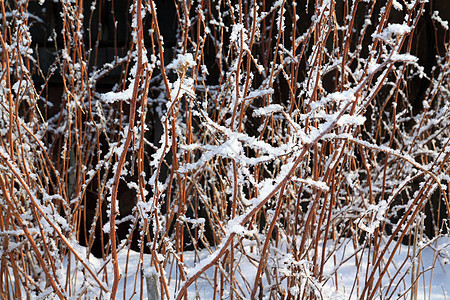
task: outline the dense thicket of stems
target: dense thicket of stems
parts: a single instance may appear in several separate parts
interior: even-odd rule
[[[389,299],[417,297],[419,279],[431,270],[420,265],[422,251],[448,233],[450,128],[448,25],[430,3],[415,0],[365,1],[175,1],[176,23],[176,45],[167,45],[157,15],[161,11],[152,0],[130,1],[128,20],[117,19],[112,27],[114,58],[105,65],[98,65],[102,36],[101,12],[110,7],[107,1],[60,1],[53,6],[61,28],[50,36],[55,61],[44,71],[31,28],[47,22],[36,15],[37,2],[0,0],[1,17],[0,120],[0,293],[1,299],[40,298],[144,297],[145,276],[157,274],[162,299],[189,299],[195,296],[199,279],[208,284],[214,299],[228,298],[313,299],[326,297],[326,286],[339,291],[341,266],[354,261],[353,286],[347,286],[345,297],[364,299]],[[127,264],[132,250],[141,253],[136,274],[130,274]],[[117,26],[128,28],[129,38],[125,45],[117,45]],[[134,280],[134,289],[117,294],[118,286],[127,280]],[[185,264],[186,249],[195,253],[195,267]],[[119,74],[114,85],[101,82],[114,72]],[[101,257],[104,266],[91,264],[92,252]],[[442,247],[436,249],[436,264],[447,255]],[[393,262],[400,251],[408,252],[401,264]],[[431,42],[433,53],[423,50]],[[424,38],[424,28],[433,34]]]

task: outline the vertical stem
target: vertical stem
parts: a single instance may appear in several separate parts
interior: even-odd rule
[[[111,204],[110,227],[110,231],[111,253],[114,272],[114,279],[110,299],[115,299],[119,282],[122,276],[120,273],[117,256],[117,252],[115,220],[118,213],[117,208],[117,190],[119,185],[121,172],[126,159],[127,154],[133,135],[137,97],[138,97],[140,79],[143,68],[142,69],[143,29],[141,12],[142,0],[137,0],[136,10],[137,22],[137,36],[138,54],[137,69],[134,83],[133,92],[130,105],[129,120],[128,132],[118,164],[113,186]]]

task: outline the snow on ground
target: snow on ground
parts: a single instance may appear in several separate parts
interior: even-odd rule
[[[425,245],[421,245],[420,257],[417,255],[415,260],[411,259],[413,248],[403,245],[395,251],[392,263],[382,282],[383,299],[411,299],[409,292],[412,284],[412,270],[415,261],[420,277],[418,283],[418,299],[450,299],[450,237],[443,237]],[[341,247],[336,250],[330,240],[327,244],[327,262],[324,268],[325,282],[318,285],[319,290],[316,294],[324,299],[358,299],[364,285],[367,268],[367,262],[370,251],[367,247],[354,252],[353,243],[349,238],[340,243]],[[143,274],[150,275],[155,273],[154,268],[150,267],[151,256],[147,254],[141,255],[137,252],[124,249],[118,255],[121,273],[126,275],[121,279],[116,299],[147,299],[146,282],[141,279],[140,265],[143,266]],[[248,242],[243,250],[246,255],[236,250],[236,262],[237,268],[235,274],[241,292],[240,296],[245,299],[249,299],[257,270],[258,260],[248,259],[252,257],[257,258],[251,251],[252,243]],[[209,268],[188,290],[188,299],[213,299],[215,268]],[[66,259],[65,266],[73,275],[77,269],[77,280],[73,287],[73,291],[88,286],[88,296],[96,297],[101,294],[98,286],[90,279],[85,280],[85,276],[89,277],[81,265],[72,263],[69,269]],[[208,258],[210,252],[206,248],[198,252],[188,251],[184,253],[185,270],[192,268],[200,261]],[[169,264],[166,270],[166,278],[172,278],[168,283],[170,297],[173,299],[182,282],[172,279],[179,278],[178,269],[175,264]],[[90,267],[100,273],[105,264],[103,260],[91,256],[89,260]],[[110,283],[108,288],[111,288],[113,276],[112,264],[107,262],[108,278],[99,278]],[[394,248],[390,245],[382,262],[386,263]],[[263,287],[268,288],[266,275],[263,279]],[[227,298],[229,286],[224,289],[224,298]],[[360,262],[359,273],[356,266],[357,256]],[[104,292],[102,299],[108,299],[110,295]],[[264,293],[266,299],[270,299],[270,293]],[[77,247],[78,252],[84,251],[83,247]],[[380,299],[380,294],[375,294],[375,299]],[[279,264],[281,269],[286,260]],[[71,297],[76,300],[76,292]],[[379,278],[376,271],[375,279]],[[296,288],[290,291],[295,292]]]
[[[398,299],[408,291],[412,285],[413,279],[418,277],[412,277],[413,262],[416,262],[417,273],[424,274],[419,278],[417,299],[450,299],[450,266],[449,262],[450,254],[450,237],[445,237],[426,245],[422,245],[424,249],[417,255],[415,261],[408,257],[408,253],[412,254],[413,248],[403,245],[393,253],[393,262],[382,281],[383,293],[383,299]],[[355,279],[359,279],[361,285],[363,285],[365,279],[368,249],[364,250],[364,255],[362,259],[360,254],[359,258],[362,261],[358,277],[353,248],[349,240],[347,247],[343,247],[337,251],[336,256],[342,263],[334,276],[333,271],[335,268],[331,261],[327,263],[325,270],[334,277],[332,281],[328,282],[324,287],[324,299],[359,299],[355,292],[352,293],[352,288],[357,289],[357,286],[353,287]],[[385,257],[382,261],[386,263],[389,255],[393,252],[393,244],[386,253]],[[338,278],[338,289],[336,292],[334,278]],[[412,299],[408,293],[406,297],[401,299]],[[376,298],[380,298],[378,293]]]

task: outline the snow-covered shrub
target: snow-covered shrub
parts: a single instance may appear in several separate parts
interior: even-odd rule
[[[450,144],[448,22],[425,1],[174,1],[174,6],[158,6],[152,1],[135,0],[127,9],[129,20],[112,17],[109,28],[104,14],[117,13],[117,7],[104,1],[31,1],[1,2],[0,155],[0,191],[1,289],[6,298],[39,298],[145,297],[145,278],[157,278],[161,298],[320,299],[332,297],[370,299],[418,296],[419,285],[440,261],[448,260],[445,238],[450,207],[448,196]],[[50,23],[49,10],[60,30],[47,33],[51,47],[33,43],[32,27]],[[114,36],[111,61],[100,64],[102,51],[107,34]],[[171,37],[161,18],[169,11],[175,16],[176,29]],[[43,71],[42,48],[53,49],[54,61]],[[431,268],[423,267],[422,251],[435,249]],[[120,27],[130,36],[122,46],[116,46]],[[431,28],[432,36],[422,34]]]

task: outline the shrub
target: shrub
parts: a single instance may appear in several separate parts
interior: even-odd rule
[[[2,1],[1,37],[2,49],[0,124],[0,227],[1,245],[0,292],[3,298],[45,297],[66,298],[115,297],[121,285],[124,299],[144,294],[144,277],[156,276],[162,298],[200,297],[200,289],[220,298],[323,298],[336,289],[338,296],[364,299],[418,296],[418,280],[424,280],[428,270],[421,265],[421,252],[440,242],[447,232],[450,137],[448,23],[424,1],[260,1],[175,1],[173,5],[137,0],[126,7],[129,19],[115,17],[125,13],[115,2],[63,1],[40,5],[31,1]],[[438,244],[432,266],[445,257],[445,244]],[[169,26],[171,8],[175,15],[173,28]],[[352,285],[342,288],[341,275]],[[105,53],[114,53],[106,64]],[[350,261],[354,271],[345,273]],[[132,281],[131,291],[123,286]]]

